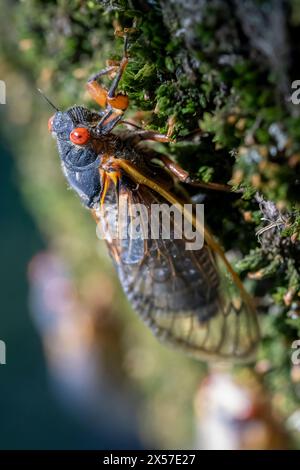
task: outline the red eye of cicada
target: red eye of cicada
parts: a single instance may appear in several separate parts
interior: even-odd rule
[[[48,128],[49,132],[52,132],[53,123],[54,117],[54,115],[50,117],[48,121]]]
[[[83,145],[87,143],[89,141],[90,137],[90,133],[88,129],[87,128],[79,127],[74,129],[73,129],[71,133],[70,134],[70,138],[71,142],[77,145]]]

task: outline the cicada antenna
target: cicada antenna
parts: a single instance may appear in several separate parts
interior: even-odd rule
[[[38,88],[37,90],[48,103],[51,106],[58,112],[60,111],[49,99],[42,91],[42,90]]]

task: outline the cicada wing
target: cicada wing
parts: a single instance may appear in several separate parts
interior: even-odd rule
[[[112,217],[110,221],[105,220],[109,250],[114,261],[123,288],[133,307],[158,338],[173,345],[184,349],[189,353],[202,359],[221,359],[248,360],[255,351],[259,336],[256,314],[249,297],[236,276],[233,276],[222,256],[207,242],[200,250],[187,250],[185,239],[175,238],[175,230],[171,230],[169,239],[151,238],[150,225],[153,220],[150,209],[155,204],[163,205],[166,209],[170,204],[159,193],[143,185],[133,191],[121,178],[118,188],[109,193],[107,197],[119,215],[125,211],[126,215],[122,222],[128,229],[127,236],[112,240],[111,232],[120,234],[120,230],[118,217]],[[136,210],[140,205],[141,209],[139,213],[139,230],[134,230]],[[160,234],[163,232],[162,218],[158,221]]]
[[[214,263],[216,271],[219,275],[219,285],[214,291],[214,302],[202,305],[199,303],[197,308],[168,309],[159,312],[154,308],[144,312],[147,321],[158,337],[168,342],[178,345],[193,355],[205,359],[233,359],[243,361],[251,359],[255,352],[259,337],[259,333],[255,310],[252,307],[250,299],[247,300],[241,296],[239,290],[230,278],[223,274],[218,264],[222,263],[217,254]],[[176,291],[179,281],[175,278],[172,283],[178,296],[182,295],[180,291]],[[142,291],[142,284],[137,287]],[[145,283],[145,278],[141,282]],[[139,310],[137,304],[135,308]],[[204,250],[208,250],[207,246]]]

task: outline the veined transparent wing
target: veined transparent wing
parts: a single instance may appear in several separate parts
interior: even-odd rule
[[[168,239],[152,239],[150,232],[151,208],[153,204],[162,204],[166,207],[175,202],[180,206],[176,198],[151,180],[143,180],[130,173],[131,183],[127,176],[120,177],[117,184],[107,186],[97,218],[101,221],[110,253],[114,261],[123,288],[133,307],[157,337],[163,341],[183,349],[194,356],[207,360],[214,359],[242,361],[249,360],[255,351],[259,338],[259,331],[255,309],[239,278],[230,266],[221,249],[208,230],[205,228],[205,242],[202,248],[194,251],[186,249],[186,240],[175,238],[176,215],[172,216],[173,229]],[[121,213],[127,213],[123,222],[128,229],[128,238],[118,238]],[[140,235],[132,231],[136,227],[134,221],[138,204],[144,208],[140,213]],[[106,204],[109,209],[103,209]]]

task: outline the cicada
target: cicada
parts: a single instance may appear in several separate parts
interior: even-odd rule
[[[207,227],[203,227],[205,244],[197,250],[185,250],[185,238],[176,237],[174,228],[168,238],[130,237],[125,240],[114,236],[118,222],[118,213],[126,207],[128,216],[126,220],[129,225],[133,205],[140,204],[147,209],[141,215],[144,234],[149,232],[149,218],[147,213],[153,204],[175,205],[180,212],[188,200],[175,189],[175,182],[193,183],[190,176],[170,158],[148,147],[145,141],[167,142],[169,137],[135,126],[130,130],[116,127],[125,123],[123,116],[129,104],[128,96],[117,91],[119,82],[128,63],[127,42],[126,38],[123,57],[119,63],[110,63],[107,68],[92,77],[87,84],[87,89],[94,100],[104,110],[94,111],[76,105],[65,111],[58,110],[49,121],[49,129],[56,139],[63,172],[69,184],[78,194],[84,206],[90,209],[96,219],[102,226],[108,248],[122,286],[132,306],[158,338],[179,348],[200,359],[247,360],[254,354],[259,338],[259,330],[256,313],[252,300],[225,255],[221,247]],[[108,90],[100,81],[103,75],[113,76],[111,85]],[[199,186],[214,190],[223,189],[220,185],[197,182]],[[189,216],[190,222],[196,227],[195,216],[192,211]]]

